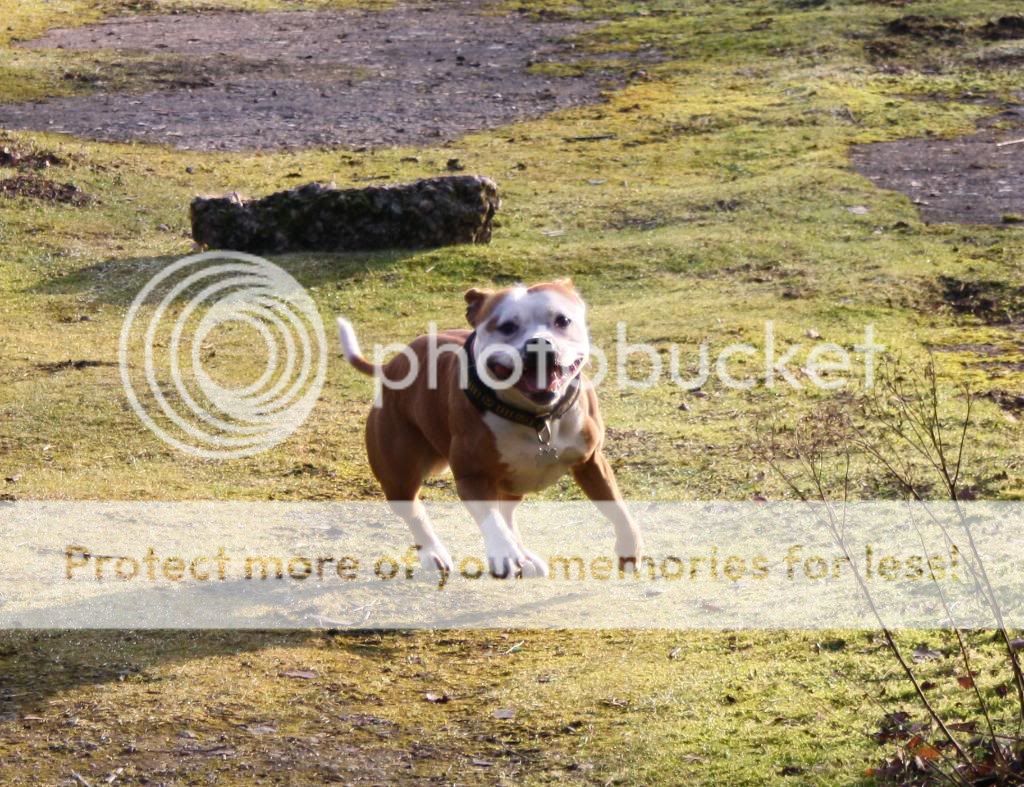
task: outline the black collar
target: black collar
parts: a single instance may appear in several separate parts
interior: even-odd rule
[[[580,376],[578,375],[571,381],[566,392],[556,406],[547,413],[535,413],[510,405],[499,399],[495,392],[481,380],[477,371],[473,348],[476,335],[474,331],[467,339],[464,346],[468,363],[466,395],[479,410],[492,412],[500,417],[535,429],[539,436],[546,432],[550,438],[550,423],[566,414],[577,401],[580,393]]]

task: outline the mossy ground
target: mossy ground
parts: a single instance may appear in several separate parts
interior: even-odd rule
[[[332,363],[322,398],[306,426],[280,447],[251,459],[217,463],[181,456],[144,431],[126,404],[116,366],[118,335],[127,304],[153,271],[190,251],[186,207],[193,194],[240,190],[256,196],[311,179],[358,185],[370,177],[405,180],[442,173],[450,157],[499,181],[504,201],[492,245],[409,253],[286,256],[275,259],[308,287],[326,321],[343,312],[358,326],[364,345],[410,338],[432,321],[459,326],[466,287],[571,275],[590,303],[594,340],[610,345],[617,320],[627,320],[631,339],[694,349],[705,338],[716,348],[742,339],[758,343],[769,318],[783,341],[804,342],[808,332],[851,346],[869,322],[892,352],[917,363],[933,347],[947,385],[1021,391],[1021,345],[1013,328],[955,314],[942,303],[941,277],[1019,283],[1024,249],[1020,227],[923,225],[906,197],[878,190],[849,166],[849,145],[909,136],[963,134],[993,108],[972,98],[1009,101],[1022,84],[1013,70],[977,70],[969,65],[988,45],[971,38],[952,48],[899,39],[911,67],[880,68],[864,45],[884,35],[884,22],[912,12],[980,24],[1005,10],[996,2],[748,2],[507,3],[507,8],[562,13],[599,23],[578,44],[596,55],[654,47],[665,57],[603,103],[432,148],[259,154],[203,154],[153,146],[102,144],[42,134],[10,133],[9,142],[57,151],[68,162],[45,176],[74,183],[96,199],[86,208],[7,199],[0,206],[0,476],[14,478],[2,491],[20,498],[221,499],[353,499],[379,496],[363,456],[360,432],[371,385],[340,363]],[[122,781],[250,783],[262,777],[315,783],[330,778],[384,782],[411,776],[463,782],[574,780],[590,782],[855,783],[883,754],[867,735],[886,711],[914,706],[883,648],[869,634],[737,633],[424,633],[329,637],[321,634],[4,634],[0,649],[0,762],[5,783],[59,782],[75,771],[94,783],[120,768]],[[797,418],[838,395],[789,389],[734,391],[710,383],[700,399],[667,384],[650,391],[601,394],[620,484],[631,499],[786,498],[750,443],[760,425]],[[172,3],[4,2],[0,99],[10,100],[89,88],[61,79],[67,54],[12,48],[45,30]],[[984,497],[1024,497],[1021,424],[992,401],[979,401],[968,479]],[[950,666],[936,666],[936,681],[951,713],[972,714]],[[859,496],[885,495],[881,480],[863,463],[854,473]],[[203,7],[294,8],[300,3],[211,2]],[[554,499],[579,495],[567,481],[546,493]],[[110,364],[53,370],[69,358]],[[314,679],[280,677],[293,669],[313,670]],[[440,482],[428,495],[450,499],[450,485]],[[514,720],[494,719],[495,708],[515,708]],[[426,692],[449,693],[448,703],[427,702]],[[610,139],[569,143],[566,138],[605,135]],[[815,647],[840,636],[843,647]]]

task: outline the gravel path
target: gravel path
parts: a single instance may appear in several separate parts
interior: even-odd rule
[[[63,132],[98,140],[159,142],[185,149],[275,149],[320,146],[371,147],[410,144],[432,144],[564,108],[601,100],[602,81],[612,84],[608,74],[592,73],[586,77],[549,77],[529,72],[530,64],[575,58],[569,39],[583,27],[562,21],[538,21],[524,15],[489,15],[483,2],[459,2],[401,5],[384,12],[344,12],[206,13],[118,18],[87,27],[55,30],[23,46],[77,51],[114,50],[120,62],[118,73],[134,79],[131,89],[108,93],[101,80],[92,94],[0,107],[0,127]]]

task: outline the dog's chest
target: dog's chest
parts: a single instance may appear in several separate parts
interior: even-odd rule
[[[507,469],[507,477],[503,485],[506,491],[515,494],[523,494],[542,489],[554,483],[586,455],[586,441],[583,434],[583,415],[578,407],[574,407],[562,417],[552,422],[550,440],[546,446],[539,441],[537,432],[533,428],[512,422],[493,413],[486,413],[483,420],[494,435],[500,459]]]

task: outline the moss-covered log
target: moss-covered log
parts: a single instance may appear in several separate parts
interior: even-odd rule
[[[196,242],[207,248],[262,253],[276,253],[301,250],[328,251],[369,250],[387,248],[423,248],[490,241],[493,216],[500,204],[496,184],[488,178],[476,176],[454,176],[420,180],[408,184],[349,189],[340,189],[313,183],[255,200],[243,200],[235,194],[213,198],[197,197],[191,204],[192,235]]]

